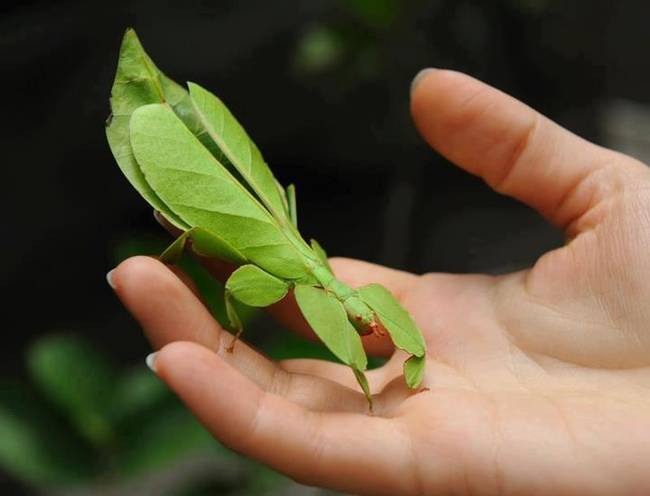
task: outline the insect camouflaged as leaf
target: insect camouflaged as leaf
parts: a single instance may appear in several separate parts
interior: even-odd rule
[[[325,344],[343,362],[350,366],[372,409],[372,398],[365,372],[367,359],[358,333],[385,327],[396,346],[413,355],[404,364],[404,376],[409,387],[417,387],[422,381],[425,369],[425,343],[414,321],[396,299],[382,286],[374,284],[355,290],[335,278],[324,251],[316,241],[306,244],[298,230],[294,187],[282,188],[256,146],[243,128],[220,100],[202,87],[189,82],[189,92],[164,75],[148,57],[133,30],[127,30],[123,40],[111,97],[112,117],[108,119],[106,133],[111,149],[120,167],[131,183],[150,204],[183,233],[160,258],[175,264],[189,241],[194,253],[231,262],[239,266],[225,284],[225,304],[230,327],[239,336],[243,329],[234,305],[235,300],[255,306],[266,306],[278,301],[293,287],[299,308],[310,325]]]

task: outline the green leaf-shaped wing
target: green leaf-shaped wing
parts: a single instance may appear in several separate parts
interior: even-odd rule
[[[238,171],[265,206],[278,218],[288,218],[288,209],[284,197],[285,193],[264,161],[260,152],[241,126],[218,98],[199,86],[190,83],[191,97],[187,91],[160,71],[142,47],[134,30],[128,29],[123,37],[116,74],[111,93],[111,106],[112,114],[107,123],[106,133],[109,144],[118,164],[135,189],[156,209],[160,211],[176,227],[185,230],[189,227],[161,201],[145,180],[133,156],[130,142],[129,123],[132,113],[141,106],[154,103],[167,103],[195,136],[209,149],[212,154],[226,166]]]
[[[165,102],[173,106],[189,106],[189,96],[183,88],[162,74],[145,52],[135,32],[129,28],[124,35],[120,51],[117,70],[111,93],[111,105],[112,115],[107,123],[106,133],[110,148],[120,168],[133,186],[153,208],[160,211],[171,223],[182,230],[186,230],[189,226],[167,207],[147,183],[133,155],[130,142],[129,123],[132,113],[142,105]]]
[[[24,384],[10,383],[3,379],[0,385],[0,470],[31,485],[50,490],[57,486],[69,486],[83,484],[97,476],[97,452],[72,429],[71,425],[52,412],[52,405],[31,393]]]
[[[27,359],[30,373],[34,381],[45,396],[60,408],[79,430],[92,442],[99,443],[106,441],[111,435],[110,400],[115,380],[114,373],[105,357],[84,340],[76,336],[62,335],[53,335],[40,339],[29,350]]]
[[[151,103],[167,103],[173,107],[189,96],[185,89],[164,75],[157,67],[144,50],[134,30],[128,29],[125,33],[121,44],[117,70],[111,94],[111,106],[113,115],[131,115],[138,107]]]
[[[310,243],[312,249],[319,259],[324,266],[331,272],[333,272],[332,268],[329,262],[328,256],[326,252],[318,242],[317,240],[311,238]]]
[[[423,357],[426,351],[426,346],[422,334],[410,315],[386,288],[378,284],[370,284],[357,290],[362,299],[378,316],[382,323],[389,333],[395,346],[418,357]]]
[[[189,82],[188,86],[193,105],[201,124],[229,162],[248,184],[257,197],[277,219],[287,219],[287,207],[276,180],[257,147],[239,123],[219,98],[197,84]]]
[[[308,248],[279,228],[275,220],[263,206],[247,191],[188,129],[167,105],[151,104],[139,108],[133,113],[130,123],[131,145],[137,162],[143,171],[146,181],[162,201],[188,225],[201,227],[218,235],[241,252],[247,259],[276,276],[288,279],[305,280],[311,277],[305,265],[305,256],[310,257]]]

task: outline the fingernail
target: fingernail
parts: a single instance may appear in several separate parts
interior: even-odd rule
[[[154,208],[153,213],[154,219],[162,226],[163,226],[164,228],[165,224],[164,218],[160,212],[155,209]]]
[[[432,68],[426,68],[421,70],[420,70],[413,79],[411,83],[410,91],[411,93],[412,94],[419,83],[430,73],[436,69]]]
[[[157,353],[158,352],[153,352],[146,356],[145,362],[149,369],[155,373],[157,373],[157,370],[155,364]]]
[[[106,278],[107,282],[112,289],[115,289],[115,285],[113,281],[113,274],[115,269],[111,269],[106,275]]]

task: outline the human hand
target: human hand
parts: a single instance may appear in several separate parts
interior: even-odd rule
[[[155,370],[219,441],[304,483],[364,494],[650,494],[650,307],[645,304],[650,298],[650,174],[644,165],[627,156],[595,146],[567,132],[519,102],[465,75],[437,70],[422,75],[412,94],[412,114],[422,135],[437,150],[464,169],[481,177],[496,190],[525,202],[567,233],[567,244],[542,256],[532,268],[504,276],[429,274],[418,276],[357,261],[333,259],[336,276],[354,286],[376,281],[390,288],[417,320],[427,340],[429,354],[423,392],[410,392],[401,380],[403,355],[372,336],[364,339],[370,352],[393,354],[386,365],[368,374],[375,400],[375,415],[371,417],[347,367],[314,360],[270,361],[241,342],[232,354],[224,351],[231,338],[215,322],[188,285],[164,265],[147,257],[130,258],[113,271],[111,279],[117,294],[142,325],[155,350]],[[274,310],[290,327],[306,330],[289,299]]]

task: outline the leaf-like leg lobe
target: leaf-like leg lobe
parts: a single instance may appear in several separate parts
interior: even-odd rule
[[[227,291],[237,300],[247,305],[255,307],[266,307],[279,301],[286,296],[289,289],[289,284],[280,278],[276,277],[253,264],[248,264],[240,267],[231,274],[225,285]]]
[[[231,327],[234,333],[235,333],[230,343],[226,348],[227,352],[231,353],[234,351],[234,347],[243,332],[243,326],[234,306],[231,293],[226,289],[224,293],[224,298],[226,310],[227,317],[229,321]]]
[[[321,340],[340,360],[351,368],[367,400],[372,412],[372,398],[367,380],[363,371],[367,369],[367,358],[358,333],[350,321],[343,304],[335,297],[322,288],[298,284],[295,288],[296,301],[303,315],[316,334]]]
[[[196,254],[237,264],[241,264],[247,261],[245,257],[234,247],[218,236],[202,228],[194,227],[184,232],[160,255],[159,259],[164,263],[172,265],[178,263],[189,240],[191,240],[192,245],[192,249]]]

